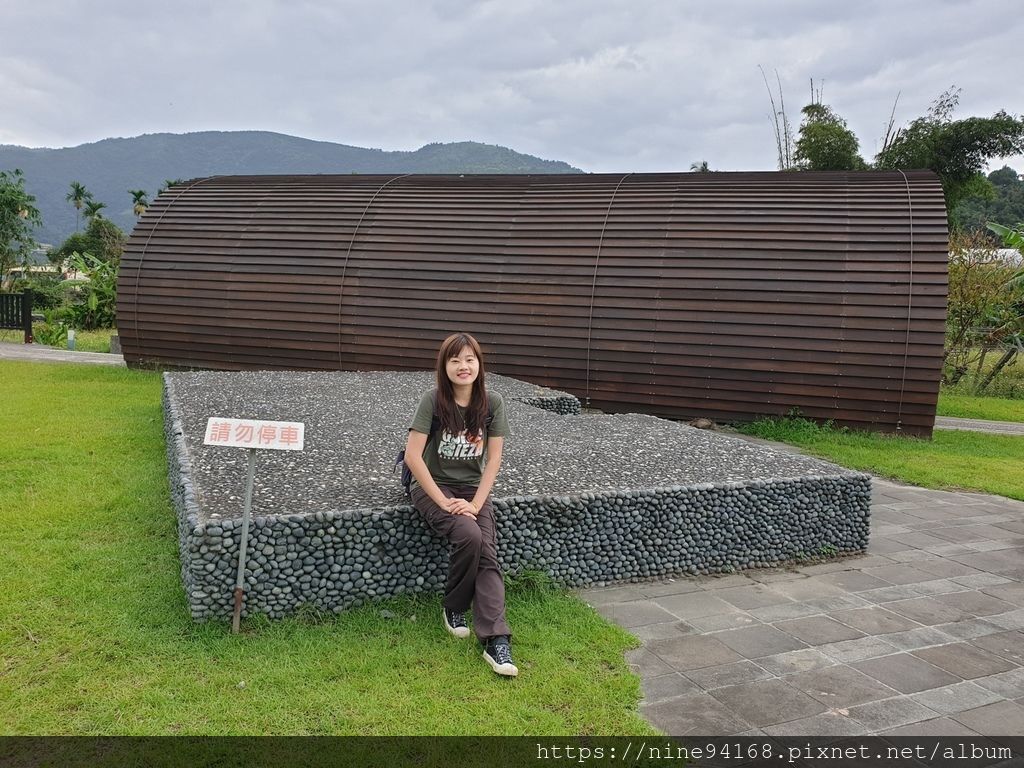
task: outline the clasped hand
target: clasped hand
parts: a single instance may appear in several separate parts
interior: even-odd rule
[[[475,517],[478,515],[479,511],[472,502],[456,497],[446,499],[446,509],[451,514],[460,514]]]

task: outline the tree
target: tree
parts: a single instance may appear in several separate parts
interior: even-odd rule
[[[128,190],[129,194],[131,194],[133,199],[133,213],[138,217],[144,213],[148,206],[147,194],[145,190],[140,189],[138,190]]]
[[[95,201],[91,199],[85,202],[85,214],[90,221],[98,217],[101,217],[100,211],[106,207],[106,203]]]
[[[952,114],[959,101],[960,89],[952,87],[936,98],[925,116],[913,120],[907,127],[888,133],[874,165],[880,169],[931,169],[940,177],[945,195],[948,211],[952,212],[961,200],[978,190],[980,173],[990,159],[1024,153],[1024,121],[1000,110],[990,118],[972,117],[953,121]]]
[[[1024,221],[1024,183],[1014,169],[1005,166],[990,173],[986,183],[977,185],[977,190],[960,201],[951,214],[951,228],[957,231],[974,231],[987,232],[986,223],[990,221]],[[999,241],[993,237],[994,243]]]
[[[802,109],[803,118],[795,145],[794,159],[797,167],[803,170],[831,171],[840,170],[865,170],[868,166],[858,153],[859,142],[844,120],[834,113],[828,105],[812,102]]]
[[[48,257],[61,271],[74,253],[88,253],[104,262],[119,263],[126,239],[124,232],[113,222],[101,216],[96,216],[90,220],[84,232],[71,235],[58,247],[51,250]]]
[[[76,210],[76,231],[80,231],[80,217],[81,211],[85,203],[92,199],[92,195],[79,181],[72,181],[70,184],[70,190],[66,196],[66,200],[72,204]]]
[[[690,167],[690,171],[693,172],[706,173],[711,172],[708,162],[705,160],[701,160],[703,161],[691,163]]]
[[[10,269],[20,263],[25,263],[36,243],[31,233],[32,228],[42,223],[39,211],[35,206],[35,197],[27,193],[24,186],[24,176],[20,169],[16,169],[12,172],[0,171],[0,283],[1,285]]]

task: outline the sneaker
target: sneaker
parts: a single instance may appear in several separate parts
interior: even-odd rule
[[[484,648],[483,657],[497,674],[505,676],[514,677],[518,675],[518,669],[512,662],[510,642],[508,636],[501,635],[488,638]]]
[[[469,637],[470,633],[465,617],[464,613],[450,610],[442,606],[443,618],[446,630],[457,638],[464,638]]]

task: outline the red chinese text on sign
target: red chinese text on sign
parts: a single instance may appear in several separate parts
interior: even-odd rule
[[[304,422],[287,422],[211,417],[208,421],[204,444],[228,447],[255,448],[277,450],[303,450],[304,442]]]

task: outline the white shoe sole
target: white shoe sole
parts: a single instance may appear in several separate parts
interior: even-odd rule
[[[448,622],[444,607],[442,605],[442,616],[444,625],[448,632],[457,638],[463,639],[469,637],[471,633],[468,627],[453,627]]]
[[[493,670],[493,671],[502,676],[515,677],[518,675],[518,668],[513,664],[509,663],[499,664],[494,658],[490,656],[488,652],[484,650],[483,657],[489,664]]]

